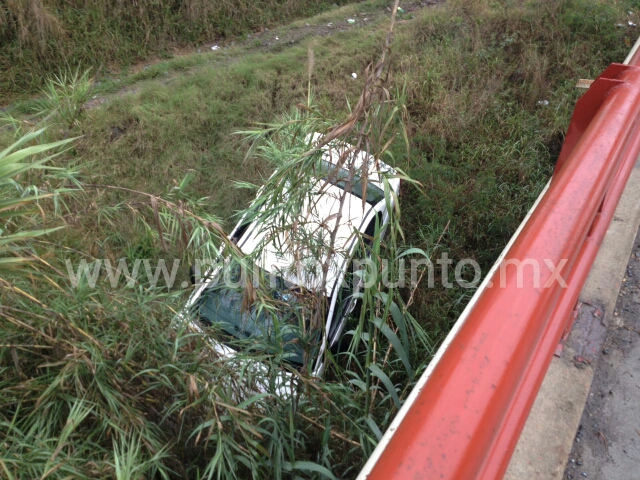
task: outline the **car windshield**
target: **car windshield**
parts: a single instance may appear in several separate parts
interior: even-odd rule
[[[347,184],[349,177],[349,173],[346,169],[342,168],[337,169],[336,165],[321,159],[320,168],[325,174],[323,180],[327,181],[336,186],[346,190]],[[383,190],[370,182],[366,182],[366,202],[371,205],[376,205],[385,198]],[[363,198],[365,184],[357,171],[352,181],[350,193],[361,199]]]
[[[273,351],[282,351],[284,360],[299,366],[303,365],[303,351],[298,328],[298,316],[296,312],[299,306],[297,299],[299,288],[285,281],[278,275],[275,279],[276,288],[269,291],[278,307],[276,312],[253,305],[248,309],[243,309],[243,292],[242,287],[235,288],[224,285],[231,282],[218,281],[214,278],[212,282],[217,284],[205,290],[198,303],[199,316],[205,324],[217,324],[228,334],[240,339],[259,338],[274,346]],[[228,279],[236,285],[240,282],[241,270],[238,262],[230,262]],[[218,273],[218,280],[222,280],[222,276]]]

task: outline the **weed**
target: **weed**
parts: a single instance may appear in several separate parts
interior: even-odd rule
[[[56,154],[47,156],[36,161],[30,162],[29,158],[51,151],[68,144],[70,140],[61,141],[38,145],[28,145],[43,134],[43,130],[24,135],[17,141],[0,152],[0,211],[2,215],[3,223],[0,233],[0,273],[5,274],[12,271],[21,271],[37,262],[38,258],[28,253],[28,241],[33,238],[52,233],[62,227],[58,226],[54,227],[48,225],[44,228],[28,229],[24,227],[28,224],[34,224],[42,226],[44,218],[42,207],[37,206],[44,200],[59,196],[59,191],[39,188],[21,186],[16,180],[36,171],[44,169],[46,165]]]
[[[624,9],[585,0],[561,3],[497,4],[480,8],[476,17],[466,15],[455,5],[426,9],[398,27],[394,45],[392,82],[405,88],[411,155],[408,162],[396,164],[424,186],[422,191],[404,189],[401,200],[404,205],[403,226],[408,244],[430,251],[450,221],[440,245],[453,258],[475,258],[486,272],[550,175],[560,142],[579,92],[574,87],[575,78],[593,78],[609,64],[625,56],[630,33],[615,28],[618,16],[627,16]],[[306,102],[308,41],[277,52],[251,53],[227,64],[196,64],[190,75],[142,84],[139,92],[118,97],[80,123],[85,136],[77,145],[78,154],[94,161],[90,173],[100,178],[95,183],[110,183],[157,193],[167,191],[167,181],[177,183],[189,170],[197,172],[188,188],[199,197],[208,197],[209,212],[215,211],[223,224],[247,204],[246,192],[232,188],[236,180],[260,185],[272,170],[268,162],[254,157],[245,160],[241,140],[231,134],[251,122],[267,123],[294,104]],[[314,66],[311,84],[317,95],[318,107],[334,118],[356,103],[364,68],[374,57],[384,36],[384,27],[374,24],[368,30],[356,29],[313,40]],[[436,288],[417,292],[411,312],[424,324],[444,331],[461,310],[466,293],[459,289]],[[549,100],[549,107],[538,106],[538,100]],[[389,153],[402,158],[401,152],[392,149]],[[594,15],[581,17],[584,8]],[[359,72],[360,79],[351,78],[351,72]]]
[[[84,105],[89,100],[91,88],[93,82],[89,75],[89,69],[81,74],[78,68],[74,71],[64,72],[56,75],[47,81],[42,98],[36,101],[33,113],[40,117],[43,123],[51,126],[58,125],[65,129],[70,129],[78,124],[84,112]]]
[[[228,0],[190,0],[177,3],[169,1],[141,0],[135,3],[99,0],[78,8],[75,4],[62,0],[10,0],[0,5],[0,42],[4,46],[0,52],[0,98],[32,91],[41,87],[41,79],[58,72],[60,65],[71,64],[75,66],[104,68],[134,63],[152,55],[167,55],[173,46],[206,43],[259,30],[297,18],[311,15],[327,9],[331,4],[349,3],[345,0],[328,2],[321,0],[304,1],[296,0],[285,1],[279,0],[258,1],[250,0],[239,2]]]

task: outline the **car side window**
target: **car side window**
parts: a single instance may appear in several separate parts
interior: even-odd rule
[[[235,244],[237,244],[240,239],[244,234],[248,228],[251,224],[250,222],[245,222],[239,226],[235,232],[234,231],[231,237],[231,241]]]

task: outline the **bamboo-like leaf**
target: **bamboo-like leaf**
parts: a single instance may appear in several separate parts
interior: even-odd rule
[[[33,162],[22,162],[27,158],[60,148],[71,142],[75,139],[68,139],[50,143],[25,147],[24,145],[38,138],[45,131],[41,129],[27,134],[0,152],[0,186],[9,185],[16,185],[14,178],[18,175],[30,170],[44,168],[45,164],[61,152],[54,154]],[[0,271],[15,270],[27,264],[34,259],[27,257],[21,258],[8,255],[16,251],[14,245],[55,231],[63,227],[29,230],[19,230],[11,234],[0,235]],[[0,218],[11,218],[24,217],[33,213],[36,207],[40,208],[36,202],[49,198],[55,198],[58,193],[39,193],[37,188],[26,189],[37,193],[14,198],[6,189],[0,191]],[[34,208],[19,208],[34,205]],[[40,210],[43,214],[45,210]]]
[[[373,320],[376,326],[389,341],[404,365],[408,375],[411,379],[413,376],[413,371],[409,359],[408,352],[402,344],[400,340],[390,327],[381,318],[377,317]]]
[[[33,238],[52,233],[65,227],[55,227],[55,228],[35,230],[31,230],[18,232],[10,235],[4,236],[0,236],[0,247],[8,244],[17,242]]]
[[[4,270],[19,269],[24,267],[22,266],[28,265],[33,263],[34,259],[33,257],[0,257],[0,269]]]
[[[408,326],[405,317],[396,302],[394,302],[391,296],[384,292],[378,292],[375,297],[379,299],[386,305],[388,305],[389,311],[394,322],[400,331],[402,339],[402,344],[405,349],[409,350],[409,345]]]
[[[382,432],[378,426],[370,415],[365,418],[366,425],[367,424],[377,439],[379,442],[383,436]]]
[[[399,398],[395,387],[390,379],[386,373],[380,369],[380,367],[376,364],[372,364],[368,366],[372,374],[381,380],[395,404],[398,409],[402,406]]]
[[[252,396],[238,405],[237,408],[240,409],[244,409],[254,403],[264,398],[270,397],[272,395],[271,394],[267,392],[263,392]]]
[[[308,472],[318,473],[322,475],[327,478],[335,480],[335,476],[325,467],[314,462],[306,461],[297,461],[292,463],[288,462],[283,462],[284,469],[287,471],[292,471],[296,470]]]
[[[417,254],[415,255],[420,255],[426,258],[429,258],[429,255],[422,249],[416,247],[412,247],[403,251],[398,255],[396,256],[396,260],[398,260],[406,256]]]
[[[0,155],[0,167],[11,164],[16,164],[20,165],[21,161],[26,158],[32,156],[45,152],[70,143],[77,138],[70,138],[68,139],[45,144],[36,145],[19,150],[4,156]],[[57,155],[58,154],[54,154],[41,161],[35,163],[36,165],[41,164]]]
[[[30,132],[21,137],[15,142],[4,150],[0,152],[0,158],[3,158],[11,152],[18,148],[22,145],[31,141],[40,136],[45,130],[45,127],[36,131]]]

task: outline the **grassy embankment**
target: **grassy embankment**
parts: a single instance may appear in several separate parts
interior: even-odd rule
[[[0,68],[3,74],[0,80],[0,98],[32,92],[41,87],[46,76],[58,73],[61,66],[81,66],[114,72],[152,56],[170,56],[173,49],[188,46],[210,45],[245,34],[313,15],[337,5],[346,4],[348,0],[329,1],[323,0],[247,0],[243,1],[213,0],[160,1],[144,0],[133,2],[122,2],[103,0],[87,2],[59,0],[10,0],[0,5]]]
[[[392,53],[392,81],[406,89],[412,147],[411,157],[400,162],[411,176],[422,183],[422,189],[406,188],[403,193],[404,223],[408,244],[431,251],[443,232],[439,247],[456,260],[474,257],[486,272],[550,175],[573,107],[581,91],[575,88],[576,78],[593,78],[611,62],[623,59],[635,32],[614,27],[628,16],[625,10],[592,2],[580,1],[485,8],[462,3],[430,8],[399,26]],[[160,194],[192,169],[198,173],[191,187],[196,195],[210,197],[211,207],[224,221],[247,204],[246,192],[233,187],[234,180],[259,182],[267,172],[259,161],[245,160],[240,138],[231,134],[253,122],[268,122],[306,97],[307,41],[277,52],[250,53],[224,61],[194,69],[165,83],[154,81],[143,85],[138,93],[116,97],[105,106],[89,112],[77,131],[85,135],[78,143],[77,154],[91,163],[90,174],[101,176],[99,183],[111,183]],[[354,103],[362,83],[351,78],[352,71],[361,74],[380,49],[385,28],[382,21],[377,27],[354,28],[312,42],[315,58],[313,85],[322,108],[335,113],[346,112],[346,101]],[[427,322],[454,319],[469,292],[454,289],[425,291],[415,306],[416,316]],[[170,61],[148,74],[153,77],[172,67]],[[366,5],[346,7],[352,14],[369,10]],[[548,107],[537,103],[547,99]]]
[[[226,478],[234,468],[260,476],[333,474],[353,478],[374,443],[377,429],[384,430],[395,407],[381,394],[367,418],[357,385],[308,384],[307,396],[294,406],[275,403],[268,413],[245,404],[235,410],[226,403],[234,399],[215,390],[208,379],[225,378],[224,366],[217,370],[187,344],[176,341],[167,333],[168,307],[178,308],[185,294],[157,296],[141,290],[117,297],[108,292],[43,290],[40,282],[39,299],[62,315],[43,328],[42,345],[0,350],[0,386],[6,407],[1,429],[17,418],[24,431],[12,430],[0,470],[13,473],[28,466],[39,475],[54,467],[61,474],[115,475],[129,464],[151,474],[166,466],[179,474],[219,473]],[[394,150],[396,163],[422,184],[420,188],[405,186],[401,196],[406,243],[435,255],[446,250],[452,259],[475,258],[486,272],[549,177],[578,92],[574,87],[577,78],[595,78],[610,62],[622,60],[633,41],[633,31],[614,27],[626,21],[629,4],[606,5],[594,0],[560,2],[453,2],[421,11],[397,26],[391,82],[405,88],[412,153],[406,158],[400,145]],[[190,170],[197,171],[189,193],[209,197],[207,209],[227,220],[248,202],[246,192],[233,187],[233,180],[260,182],[268,172],[265,163],[245,159],[241,139],[231,134],[253,122],[267,122],[305,99],[307,47],[309,43],[235,56],[198,66],[168,80],[148,80],[134,93],[114,96],[106,104],[86,112],[75,127],[62,126],[53,135],[82,135],[65,161],[82,159],[86,183],[120,185],[162,196]],[[91,190],[90,201],[70,202],[73,211],[65,218],[72,228],[55,236],[56,242],[97,257],[163,256],[159,245],[125,213],[103,207],[128,196]],[[322,109],[336,116],[347,112],[346,99],[353,104],[363,85],[350,77],[378,57],[385,26],[383,22],[311,41],[315,59],[313,86]],[[412,304],[413,314],[438,340],[463,307],[470,291],[421,285]],[[24,341],[32,332],[13,323],[3,336]],[[416,351],[411,359],[417,373],[426,365],[431,351]],[[337,13],[335,19],[373,9],[364,3]],[[189,60],[177,59],[149,70],[160,74]],[[400,398],[407,395],[409,384],[397,385]],[[36,369],[38,355],[47,356],[47,365]],[[74,344],[55,343],[55,338],[74,338]],[[41,328],[35,316],[20,318]],[[358,418],[374,432],[365,436]],[[90,335],[78,333],[78,324]]]

